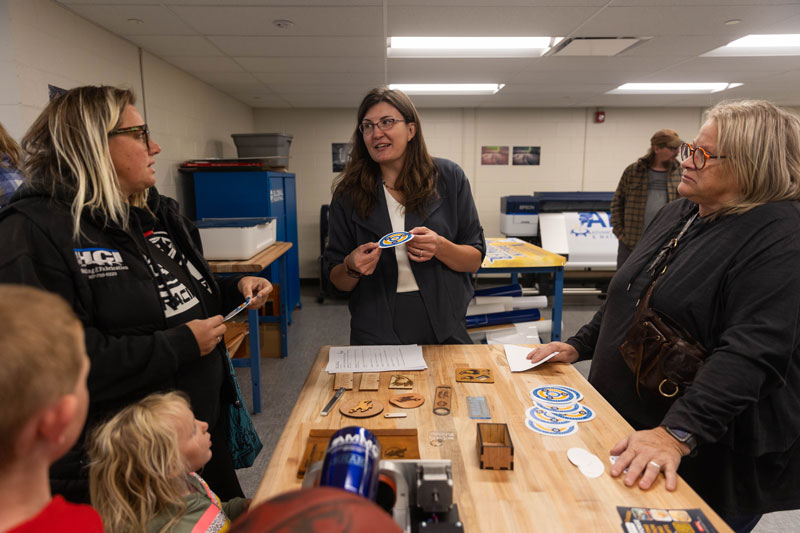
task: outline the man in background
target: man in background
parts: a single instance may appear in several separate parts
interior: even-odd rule
[[[653,134],[648,152],[642,157],[627,167],[623,173],[611,204],[611,221],[614,233],[619,241],[617,260],[617,269],[619,269],[631,253],[645,228],[664,205],[678,197],[677,188],[681,180],[680,166],[676,159],[682,141],[675,130],[663,129]]]

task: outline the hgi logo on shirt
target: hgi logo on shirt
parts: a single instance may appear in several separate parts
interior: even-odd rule
[[[118,250],[101,248],[87,248],[85,249],[74,249],[75,256],[82,273],[91,279],[116,276],[118,271],[129,270],[128,266],[124,264],[121,254]]]

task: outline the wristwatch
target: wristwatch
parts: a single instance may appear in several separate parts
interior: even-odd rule
[[[690,451],[690,455],[694,454],[697,443],[697,437],[693,434],[685,430],[678,428],[674,428],[666,426],[662,426],[671,436],[680,442],[685,444],[689,447]]]

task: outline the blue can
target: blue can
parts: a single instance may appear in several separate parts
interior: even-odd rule
[[[353,426],[340,429],[330,439],[323,463],[320,479],[320,486],[328,486],[341,488],[369,499],[375,500],[378,485],[378,474],[381,451],[380,443],[373,433],[367,429],[362,427]]]

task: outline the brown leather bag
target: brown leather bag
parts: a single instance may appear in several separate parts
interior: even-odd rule
[[[674,398],[692,383],[696,374],[710,353],[684,329],[668,316],[660,314],[649,306],[650,299],[655,282],[652,282],[639,304],[632,325],[627,333],[625,341],[619,348],[625,363],[635,374],[637,381],[636,387],[638,395],[640,386],[649,391],[656,392],[665,398]]]

